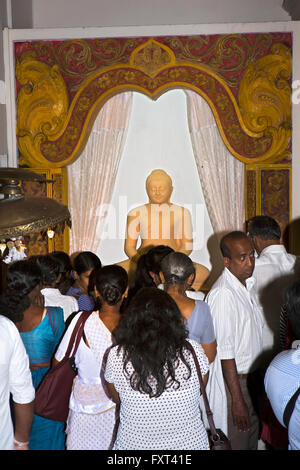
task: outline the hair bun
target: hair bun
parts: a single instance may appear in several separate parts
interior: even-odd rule
[[[119,289],[119,288],[113,285],[109,284],[108,284],[101,289],[100,293],[103,299],[106,303],[110,305],[114,305],[118,303],[121,299],[122,298],[122,294]]]

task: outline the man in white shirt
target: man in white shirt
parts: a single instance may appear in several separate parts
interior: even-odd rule
[[[268,216],[257,216],[248,221],[248,232],[258,256],[256,260],[253,276],[256,280],[256,289],[259,302],[262,309],[265,321],[265,326],[263,334],[263,347],[264,351],[261,366],[266,368],[270,362],[280,350],[280,316],[284,293],[287,287],[293,283],[295,276],[296,260],[296,256],[288,253],[282,243],[280,226],[274,219]]]
[[[32,383],[31,373],[29,367],[29,361],[26,351],[19,333],[13,322],[0,314],[0,418],[0,450],[28,450],[29,438],[33,417],[33,401],[35,397],[35,390]],[[14,431],[10,410],[10,394],[12,394],[15,425]]]
[[[50,306],[54,307],[55,306],[63,308],[64,318],[65,322],[69,316],[74,312],[79,311],[78,302],[74,297],[68,295],[64,295],[60,293],[59,289],[55,287],[59,281],[60,277],[60,273],[59,271],[60,267],[57,261],[49,255],[43,255],[37,257],[35,261],[38,265],[42,272],[42,287],[41,292],[44,297],[44,303],[45,307]]]
[[[221,360],[223,374],[226,386],[228,409],[228,436],[231,441],[233,450],[253,450],[257,449],[259,426],[258,418],[253,406],[247,384],[250,373],[256,368],[255,363],[262,350],[262,334],[264,323],[253,288],[255,281],[252,276],[255,263],[254,251],[251,241],[244,232],[235,231],[223,236],[220,245],[225,267],[221,275],[212,287],[206,299],[211,309],[218,347],[218,353]]]

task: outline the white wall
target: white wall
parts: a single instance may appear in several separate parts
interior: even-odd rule
[[[174,188],[171,201],[176,204],[187,206],[190,210],[192,215],[194,234],[194,250],[191,255],[192,260],[211,268],[210,257],[207,247],[207,240],[214,234],[206,209],[192,147],[188,128],[186,98],[184,90],[174,90],[164,94],[155,102],[140,93],[133,93],[133,106],[131,120],[123,156],[121,160],[106,226],[105,230],[106,238],[100,243],[98,254],[104,265],[124,260],[126,256],[123,251],[127,212],[132,208],[148,202],[145,186],[146,179],[153,169],[163,168],[172,178]],[[115,222],[117,222],[115,239],[111,239],[111,232],[114,232]]]
[[[7,13],[7,5],[5,0],[0,0],[0,63],[0,166],[5,166],[4,164],[7,159],[7,134],[6,129],[7,125],[6,116],[6,107],[5,103],[6,99],[5,92],[5,85],[4,81],[5,77],[4,66],[3,45],[2,28],[9,26],[9,21],[7,21],[8,14]]]
[[[285,21],[290,20],[290,16],[282,7],[283,0],[189,0],[185,1],[179,0],[86,0],[32,0],[32,22],[34,28],[86,27],[156,25],[218,23]],[[24,0],[18,0],[20,9]]]

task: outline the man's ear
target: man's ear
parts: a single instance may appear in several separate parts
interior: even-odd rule
[[[228,268],[230,264],[230,258],[226,257],[223,257],[223,260],[224,266]]]
[[[265,246],[262,240],[257,236],[253,236],[253,244],[254,248],[258,255],[259,255],[264,248]]]
[[[154,281],[155,277],[155,273],[151,271],[149,271],[149,273],[153,281]]]
[[[186,283],[187,287],[189,288],[193,285],[195,278],[195,274],[193,273],[187,278]]]
[[[76,271],[74,270],[72,270],[72,273],[75,280],[76,278],[76,281],[79,277]]]

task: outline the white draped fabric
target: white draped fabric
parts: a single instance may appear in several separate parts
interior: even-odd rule
[[[212,112],[207,102],[199,94],[186,90],[189,127],[197,168],[208,212],[214,232],[220,237],[224,231],[243,230],[244,216],[244,164],[234,157],[228,150],[221,137]],[[227,401],[220,359],[217,354],[210,371],[209,379],[206,390],[211,408],[213,412],[216,426],[220,428],[227,434]],[[201,406],[204,421],[207,428],[209,427],[203,402]]]
[[[126,139],[132,108],[132,92],[125,92],[112,97],[99,112],[86,146],[82,154],[73,164],[68,167],[69,189],[69,201],[68,205],[72,216],[72,228],[70,232],[70,253],[81,251],[91,251],[96,253],[99,245],[107,211],[106,209],[111,200],[120,160]]]
[[[217,234],[221,232],[235,230],[243,230],[244,216],[244,164],[234,157],[228,150],[221,137],[212,112],[207,102],[199,95],[192,91],[186,90],[187,98],[190,133],[197,167],[208,212],[214,232]]]

